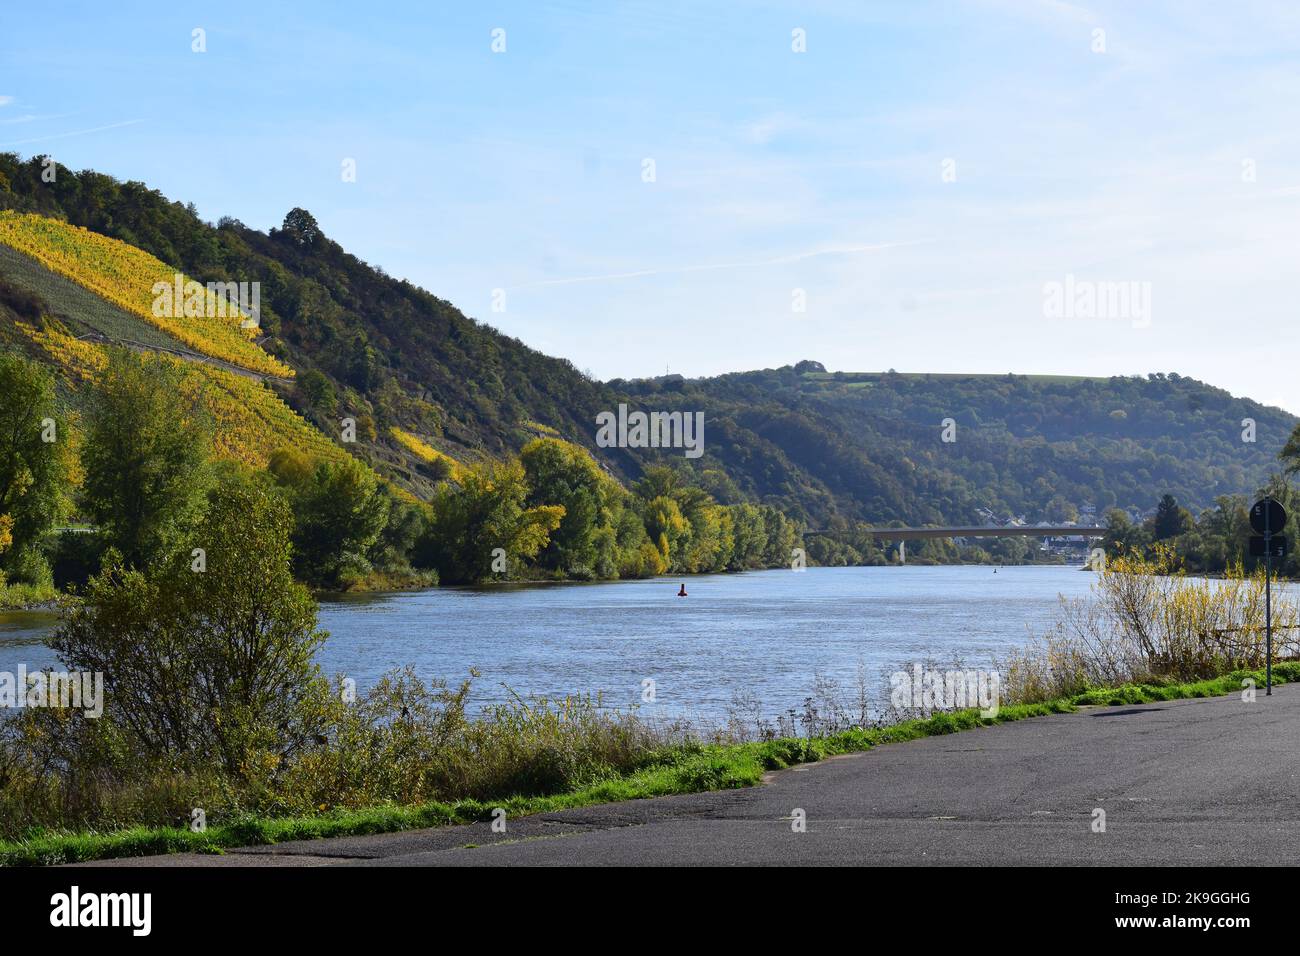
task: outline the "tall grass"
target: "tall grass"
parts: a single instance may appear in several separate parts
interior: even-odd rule
[[[249,816],[307,815],[377,806],[541,796],[578,790],[622,777],[699,746],[684,725],[646,722],[636,713],[603,709],[598,698],[579,696],[556,699],[515,697],[472,718],[467,712],[471,680],[452,688],[438,681],[424,682],[409,669],[390,673],[357,701],[344,701],[341,685],[317,703],[325,732],[313,747],[284,760],[270,757],[231,774],[142,752],[107,720],[87,720],[74,711],[25,711],[0,723],[0,839],[28,838],[45,830],[105,830],[133,826],[188,827],[196,807],[213,823]]]
[[[1186,577],[1171,550],[1160,547],[1152,558],[1126,554],[1112,559],[1099,575],[1089,598],[1062,601],[1061,615],[1054,629],[1000,663],[1006,701],[1030,702],[1080,694],[1091,688],[1147,682],[1204,680],[1236,670],[1263,667],[1265,654],[1265,584],[1263,570],[1246,576],[1239,565],[1230,568],[1222,580]],[[1280,588],[1273,588],[1274,657],[1293,657],[1300,653],[1297,606]]]

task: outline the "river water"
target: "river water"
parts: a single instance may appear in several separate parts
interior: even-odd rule
[[[1060,597],[1085,597],[1096,576],[1076,567],[895,566],[866,568],[816,568],[686,577],[687,597],[676,596],[681,579],[434,590],[363,596],[321,602],[320,626],[331,633],[318,658],[327,672],[353,677],[362,692],[388,669],[410,663],[422,677],[459,681],[475,666],[481,673],[472,699],[481,705],[505,700],[507,685],[522,695],[602,694],[605,704],[622,708],[641,701],[646,680],[654,681],[654,705],[642,705],[642,713],[717,722],[738,696],[752,699],[769,715],[801,706],[819,675],[839,683],[846,696],[856,696],[860,668],[877,700],[887,693],[886,672],[929,661],[979,667],[1049,629],[1058,615]],[[0,671],[53,666],[57,659],[44,642],[58,619],[52,613],[0,613]]]

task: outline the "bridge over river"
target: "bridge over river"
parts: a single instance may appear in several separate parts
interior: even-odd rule
[[[900,562],[906,561],[905,541],[937,538],[994,537],[1055,537],[1078,536],[1092,538],[1104,536],[1107,528],[1100,526],[1056,525],[1009,525],[1005,526],[900,527],[866,529],[873,537],[883,540],[898,541]],[[822,529],[804,532],[808,534],[828,533]]]

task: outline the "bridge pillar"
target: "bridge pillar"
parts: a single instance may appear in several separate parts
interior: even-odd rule
[[[899,540],[899,561],[900,565],[905,565],[906,557],[905,540]]]

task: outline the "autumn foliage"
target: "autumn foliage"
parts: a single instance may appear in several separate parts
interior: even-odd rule
[[[218,310],[214,294],[205,290],[205,315],[186,315],[184,308],[172,307],[167,315],[156,315],[154,286],[161,282],[172,288],[178,271],[134,246],[58,220],[32,214],[0,211],[0,242],[38,260],[43,266],[73,281],[176,338],[181,343],[208,356],[260,373],[292,378],[293,370],[265,352],[252,341],[255,331],[240,326],[247,317],[232,307]]]

